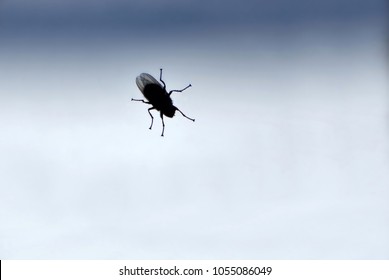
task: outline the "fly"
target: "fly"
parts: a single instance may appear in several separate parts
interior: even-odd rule
[[[144,96],[148,100],[138,99],[131,99],[131,101],[140,101],[144,103],[149,104],[153,106],[148,109],[149,114],[151,117],[151,124],[149,129],[152,129],[153,123],[154,118],[150,111],[155,110],[159,111],[162,122],[162,132],[161,136],[164,136],[164,130],[165,126],[163,116],[171,118],[175,115],[175,111],[179,111],[184,117],[192,121],[196,120],[186,116],[183,112],[173,105],[173,102],[170,96],[171,96],[172,92],[182,92],[192,86],[190,84],[184,88],[180,90],[172,90],[167,92],[165,83],[162,79],[162,69],[160,69],[160,79],[162,86],[152,75],[145,73],[141,73],[136,79],[136,83],[138,87]]]

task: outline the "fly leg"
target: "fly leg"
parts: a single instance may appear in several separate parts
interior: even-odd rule
[[[135,99],[131,98],[131,101],[140,101],[147,104],[152,104],[149,102],[145,101],[141,99]]]
[[[151,117],[152,121],[151,120],[151,124],[149,128],[151,130],[152,129],[153,121],[153,116],[150,111],[156,108],[152,107],[148,109],[148,112]]]
[[[164,81],[162,79],[162,67],[160,70],[160,80],[164,86],[164,90],[166,90],[166,85]]]
[[[151,125],[150,125],[149,129],[152,129],[153,121],[153,117],[150,111],[151,110],[155,109],[155,107],[152,107],[148,109],[148,112],[151,117],[152,121],[151,120]],[[132,97],[131,101],[139,101],[147,104],[151,104],[151,103],[142,99],[133,99]]]
[[[189,84],[188,86],[183,89],[179,90],[172,90],[167,94],[170,96],[172,92],[181,92],[187,89],[193,85]]]
[[[190,118],[185,115],[182,111],[177,108],[176,108],[184,117],[194,122],[196,120],[191,118]]]
[[[162,125],[163,127],[161,136],[164,136],[164,132],[165,126],[163,118],[163,114],[161,111],[160,116],[162,121]]]

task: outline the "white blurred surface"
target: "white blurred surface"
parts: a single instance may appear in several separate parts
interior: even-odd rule
[[[3,47],[0,83],[1,96],[0,113],[0,259],[301,259],[387,259],[389,255],[389,198],[387,98],[387,73],[383,43],[336,42],[325,38],[314,38],[277,49],[267,41],[253,41],[243,36],[241,42],[210,40],[205,46],[194,41],[166,43],[161,49],[129,41],[103,45],[88,43],[80,48],[62,47],[58,42],[47,48],[32,44],[29,49]],[[164,79],[169,89],[177,89],[192,83],[193,87],[182,93],[173,95],[174,104],[197,122],[193,123],[177,115],[172,119],[165,119],[165,138],[160,137],[161,123],[156,112],[152,131],[148,129],[150,121],[146,105],[129,100],[142,97],[135,84],[135,76],[144,71],[157,77],[160,67],[164,67]]]

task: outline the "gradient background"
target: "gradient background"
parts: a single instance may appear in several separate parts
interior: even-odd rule
[[[206,1],[42,0],[0,0],[0,259],[389,259],[389,168],[387,38],[385,1],[326,0],[228,1],[210,0]],[[192,82],[193,87],[182,93],[173,94],[175,105],[197,122],[193,123],[178,114],[172,119],[166,119],[165,138],[160,137],[161,123],[156,112],[153,130],[149,131],[150,118],[145,104],[130,102],[130,98],[142,98],[134,79],[143,71],[158,77],[161,66],[168,89],[180,89]]]

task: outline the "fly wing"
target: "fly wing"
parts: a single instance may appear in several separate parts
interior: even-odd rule
[[[161,84],[152,76],[149,74],[145,73],[141,73],[136,79],[136,83],[138,87],[143,94],[144,90],[144,87],[145,89],[146,85],[153,84],[160,86],[162,88]]]

